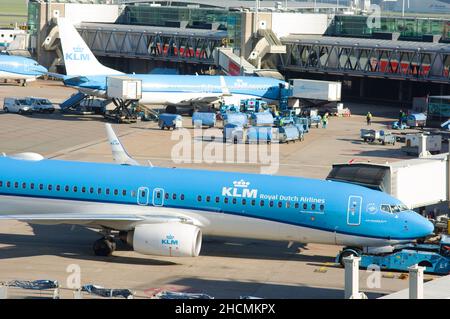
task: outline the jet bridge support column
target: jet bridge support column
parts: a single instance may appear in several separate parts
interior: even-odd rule
[[[345,299],[367,299],[365,294],[359,292],[359,265],[361,258],[352,255],[348,257],[343,258],[345,266]]]
[[[423,299],[423,279],[425,267],[422,267],[417,265],[412,266],[408,268],[409,270],[409,299]]]

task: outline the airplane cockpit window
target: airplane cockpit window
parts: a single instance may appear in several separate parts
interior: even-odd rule
[[[403,212],[409,210],[407,206],[403,204],[397,205],[390,205],[385,204],[381,205],[381,210],[385,212],[392,213],[394,214]]]

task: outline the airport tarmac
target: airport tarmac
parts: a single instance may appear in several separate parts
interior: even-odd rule
[[[94,257],[91,246],[98,236],[94,231],[80,227],[62,226],[37,226],[15,221],[0,223],[0,281],[48,279],[57,280],[66,288],[66,278],[71,274],[65,271],[70,264],[80,265],[82,284],[95,284],[110,288],[128,288],[136,291],[138,297],[148,297],[163,289],[202,292],[218,298],[236,298],[247,295],[269,298],[343,298],[344,270],[333,263],[340,247],[311,244],[304,246],[295,245],[288,249],[288,243],[241,239],[205,238],[200,256],[196,258],[170,258],[140,255],[121,245],[111,258]],[[332,164],[355,160],[381,163],[409,158],[400,149],[401,143],[394,146],[372,145],[362,143],[359,138],[359,130],[366,127],[365,114],[369,109],[374,116],[372,128],[377,129],[385,128],[397,117],[398,109],[350,104],[353,116],[349,118],[330,118],[328,129],[312,129],[303,142],[279,145],[280,154],[277,174],[317,178],[326,178]],[[0,113],[0,151],[8,154],[20,152],[36,152],[53,159],[84,161],[112,162],[111,151],[106,139],[103,117],[96,116],[63,115],[59,114],[24,116]],[[173,163],[171,154],[178,140],[172,140],[173,132],[159,130],[155,122],[141,122],[134,124],[113,125],[122,142],[132,156],[144,164],[148,159],[156,166],[200,168],[258,173],[263,165],[251,163],[230,164],[224,163]],[[36,96],[49,98],[53,102],[60,103],[76,91],[54,82],[38,81],[24,88],[12,85],[0,85],[0,106],[5,96]],[[380,287],[372,287],[367,280],[371,274],[361,269],[360,288],[372,298],[407,288],[408,280],[400,279],[400,273],[383,273]],[[204,146],[222,143],[220,138],[210,143],[210,132],[196,139],[196,143],[203,139]],[[193,130],[189,118],[185,118],[183,124],[192,136]],[[62,297],[71,298],[71,291],[62,290]],[[234,149],[238,146],[225,145]]]

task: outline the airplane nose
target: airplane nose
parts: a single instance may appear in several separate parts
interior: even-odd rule
[[[40,65],[38,68],[38,71],[42,73],[47,73],[48,72],[47,68],[43,67],[45,66]]]
[[[418,214],[414,212],[412,212],[412,218],[410,226],[412,226],[412,233],[413,233],[415,237],[420,238],[425,237],[432,234],[434,231],[434,225],[429,220]]]

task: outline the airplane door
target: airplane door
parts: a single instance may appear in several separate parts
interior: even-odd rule
[[[362,203],[362,197],[358,196],[350,196],[348,202],[347,220],[347,224],[353,226],[359,226],[361,223]]]
[[[141,187],[138,189],[137,196],[137,201],[139,205],[144,206],[149,204],[149,189],[146,187]]]
[[[153,196],[152,201],[154,206],[163,206],[164,204],[164,197],[165,193],[164,189],[160,188],[155,188],[153,191]]]

